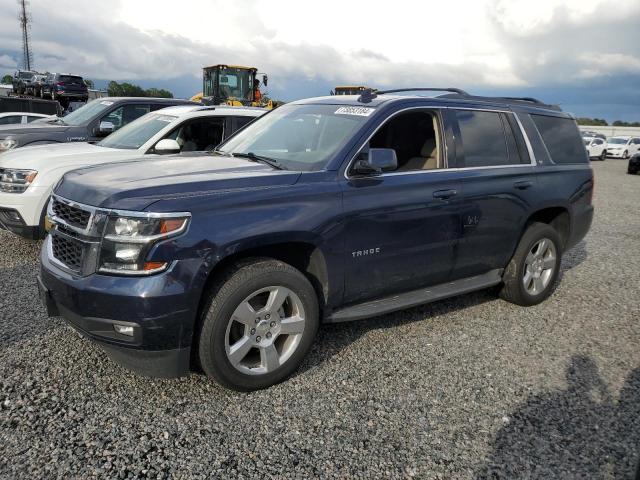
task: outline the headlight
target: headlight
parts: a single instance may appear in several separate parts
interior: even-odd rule
[[[8,169],[4,169],[0,168],[0,192],[11,193],[24,193],[36,177],[38,172],[34,170]]]
[[[154,245],[161,241],[178,235],[185,231],[189,220],[189,216],[180,214],[179,216],[159,217],[141,217],[113,216],[109,217],[105,230],[105,234],[101,249],[99,271],[105,273],[113,273],[131,275],[148,275],[166,270],[170,263],[166,261],[147,261],[147,257]]]
[[[14,148],[19,144],[16,140],[8,138],[9,139],[4,139],[0,140],[0,153]]]

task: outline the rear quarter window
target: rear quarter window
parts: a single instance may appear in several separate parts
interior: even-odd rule
[[[532,114],[531,118],[535,124],[537,129],[541,136],[552,161],[557,164],[565,164],[588,163],[588,158],[580,133],[576,123],[573,119]]]

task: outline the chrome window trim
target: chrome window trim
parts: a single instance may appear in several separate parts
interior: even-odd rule
[[[392,118],[407,111],[414,110],[456,110],[479,111],[508,114],[512,114],[515,118],[526,145],[530,159],[530,163],[522,163],[505,165],[470,167],[453,168],[449,167],[445,168],[426,170],[415,170],[404,172],[389,172],[376,175],[372,175],[372,177],[380,177],[419,174],[425,174],[441,172],[447,172],[510,168],[529,167],[536,166],[537,162],[529,139],[517,114],[511,110],[483,108],[473,108],[429,105],[405,108],[395,112],[382,122],[361,145],[349,162],[343,174],[346,180],[362,178],[370,178],[369,176],[365,177],[349,176],[348,173],[360,152],[376,133]],[[444,145],[445,159],[448,165],[448,153],[445,140]]]

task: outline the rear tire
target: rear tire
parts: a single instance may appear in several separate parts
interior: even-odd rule
[[[200,364],[205,373],[227,388],[240,391],[250,391],[266,388],[284,380],[298,368],[313,342],[319,325],[319,308],[315,290],[307,278],[299,271],[286,263],[270,259],[256,259],[235,266],[212,287],[203,314],[203,323],[196,343]]]
[[[562,243],[557,231],[548,224],[540,223],[533,223],[527,229],[523,235],[517,248],[503,275],[503,286],[500,292],[500,297],[509,302],[524,306],[529,306],[538,304],[545,300],[551,293],[559,273],[562,251]]]

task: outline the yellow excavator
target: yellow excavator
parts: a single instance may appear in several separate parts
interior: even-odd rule
[[[266,74],[262,74],[262,83],[258,78],[258,70],[254,67],[250,67],[219,64],[203,68],[203,91],[193,96],[191,101],[199,101],[206,105],[253,106],[253,107],[274,108],[271,101],[264,101],[260,89],[261,85],[267,86],[268,78]]]

